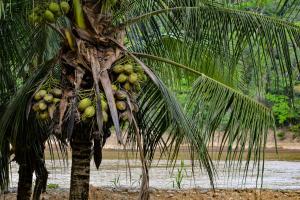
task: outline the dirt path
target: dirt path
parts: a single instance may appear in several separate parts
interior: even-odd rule
[[[275,200],[300,200],[300,191],[290,191],[268,190],[261,190],[263,191],[255,190],[218,190],[214,193],[213,191],[209,190],[200,189],[178,190],[163,190],[151,189],[151,199],[154,200],[213,200]],[[138,190],[121,189],[105,188],[101,188],[91,187],[90,192],[90,200],[136,200],[138,195]],[[48,191],[48,193],[43,196],[43,200],[68,200],[68,192],[63,189],[53,189]],[[1,195],[0,199],[11,200],[16,199],[16,193],[9,193],[11,194]]]

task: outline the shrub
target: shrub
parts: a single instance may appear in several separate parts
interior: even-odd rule
[[[277,136],[279,140],[283,140],[285,137],[285,133],[283,132],[279,132],[278,131]]]

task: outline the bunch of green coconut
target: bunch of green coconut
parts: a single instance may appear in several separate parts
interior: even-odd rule
[[[134,65],[130,63],[125,63],[127,64],[119,64],[113,67],[113,72],[115,73],[116,77],[113,87],[115,91],[119,88],[122,88],[128,92],[138,92],[141,88],[141,83],[147,80],[147,78],[141,66],[137,65]]]
[[[34,100],[32,108],[35,113],[36,113],[36,117],[38,120],[45,121],[50,120],[48,119],[53,118],[53,114],[55,111],[58,105],[61,100],[62,92],[62,90],[58,88],[54,88],[47,90],[43,89],[39,90],[34,96]]]
[[[78,104],[78,110],[80,111],[81,115],[81,119],[83,122],[87,122],[94,118],[96,113],[95,104],[96,104],[96,100],[92,100],[92,98],[87,97],[82,99],[81,99],[79,103]],[[102,113],[103,121],[104,123],[108,122],[108,106],[104,96],[101,93],[101,101]]]
[[[136,65],[129,62],[125,63],[116,65],[112,68],[114,84],[112,86],[112,90],[113,88],[117,108],[119,113],[119,117],[121,121],[125,122],[130,119],[131,113],[138,112],[138,106],[136,102],[136,94],[141,90],[141,84],[145,82],[147,78],[141,66],[137,65]]]
[[[28,17],[29,21],[33,24],[44,22],[52,23],[56,22],[57,18],[58,18],[63,15],[68,14],[70,10],[70,6],[68,2],[67,1],[63,1],[59,3],[55,2],[51,2],[47,4],[43,5],[36,6]]]

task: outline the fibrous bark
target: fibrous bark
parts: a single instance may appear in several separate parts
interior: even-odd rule
[[[81,127],[76,127],[73,134],[73,138],[71,142],[72,152],[72,163],[71,176],[70,195],[69,200],[87,200],[89,196],[89,191],[90,169],[90,164],[92,148],[92,144],[91,137],[89,133],[88,128]]]

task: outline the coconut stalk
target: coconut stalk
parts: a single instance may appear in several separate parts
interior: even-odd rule
[[[73,0],[74,12],[75,21],[77,26],[82,29],[86,29],[86,27],[85,18],[84,18],[82,6],[80,0]]]

